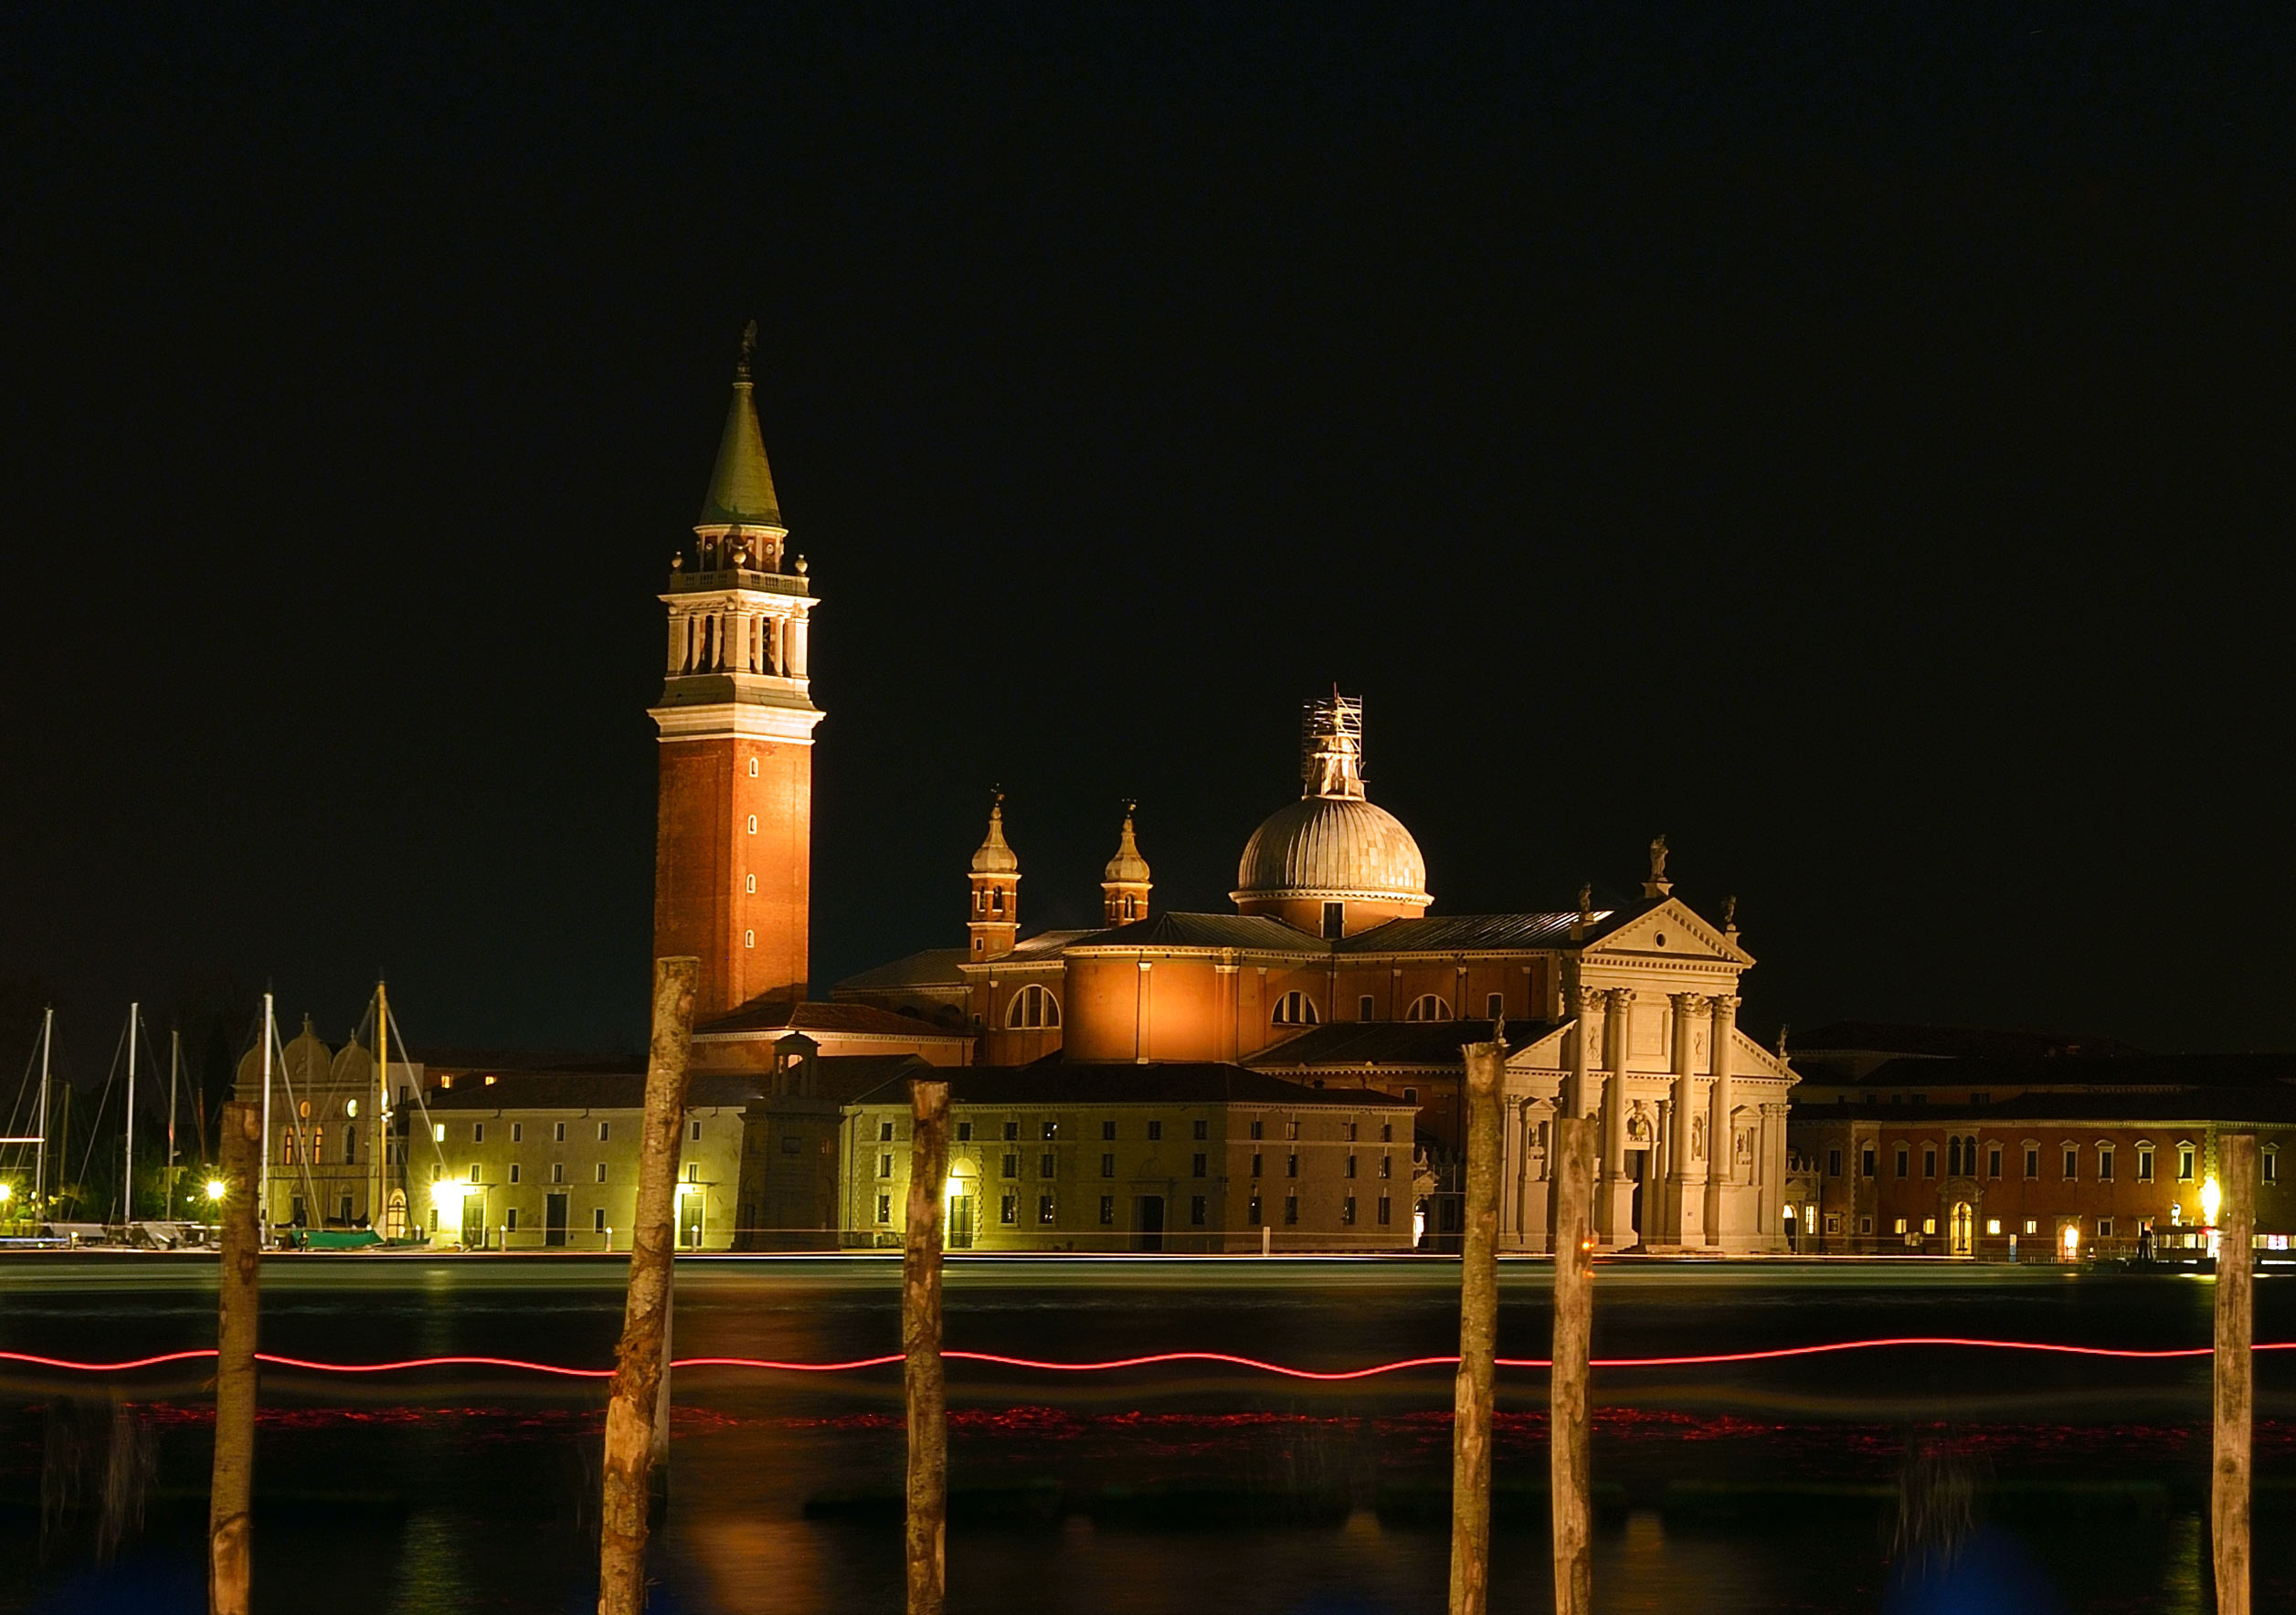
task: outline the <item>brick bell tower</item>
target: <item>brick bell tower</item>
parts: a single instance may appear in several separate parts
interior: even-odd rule
[[[702,961],[694,1014],[700,1020],[756,1000],[794,1003],[804,998],[809,976],[810,766],[812,731],[822,716],[809,695],[809,621],[812,597],[803,556],[785,561],[786,538],[754,402],[751,366],[757,324],[745,331],[716,462],[690,550],[672,556],[667,587],[668,643],[664,690],[651,713],[659,727],[660,755],[654,943],[655,955],[694,955]]]

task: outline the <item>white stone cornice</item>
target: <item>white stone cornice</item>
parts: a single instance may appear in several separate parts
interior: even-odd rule
[[[811,744],[812,731],[825,714],[809,705],[796,706],[742,702],[661,706],[649,711],[660,729],[661,743],[739,738],[801,744]]]

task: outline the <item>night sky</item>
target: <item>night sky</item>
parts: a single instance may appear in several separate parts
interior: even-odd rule
[[[1937,8],[1047,8],[587,11],[16,7],[0,26],[0,399],[1,1093],[13,1090],[27,1007],[54,993],[80,1080],[100,1076],[132,994],[164,1018],[277,984],[283,1013],[343,1037],[380,969],[412,1042],[634,1046],[645,1014],[662,575],[701,501],[742,322],[759,321],[758,396],[784,512],[816,585],[815,982],[961,937],[965,864],[1000,782],[1030,927],[1089,923],[1127,796],[1164,906],[1223,910],[1251,828],[1296,792],[1297,704],[1333,682],[1367,699],[1370,792],[1418,837],[1441,912],[1564,907],[1582,880],[1629,895],[1657,831],[1693,904],[1739,895],[1751,1029],[1855,1016],[2099,1031],[2164,1050],[2296,1045],[2289,644],[2296,46],[2288,13],[2090,5]]]

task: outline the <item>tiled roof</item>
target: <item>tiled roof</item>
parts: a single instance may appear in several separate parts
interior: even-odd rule
[[[1490,1040],[1494,1023],[1487,1019],[1427,1022],[1338,1022],[1313,1028],[1248,1057],[1253,1068],[1266,1070],[1338,1070],[1379,1067],[1458,1070],[1463,1064],[1462,1048],[1468,1043]],[[1554,1029],[1549,1021],[1507,1021],[1506,1042],[1510,1052],[1539,1039]]]
[[[455,1047],[430,1047],[418,1044],[410,1051],[403,1050],[395,1036],[389,1053],[395,1067],[404,1057],[416,1061],[433,1073],[496,1072],[545,1071],[555,1072],[630,1072],[644,1071],[647,1057],[640,1051],[608,1052]]]
[[[968,956],[967,950],[961,947],[924,949],[838,981],[832,990],[837,993],[923,987],[962,987],[966,980],[959,967]]]
[[[2096,1057],[2122,1058],[2142,1055],[2147,1051],[2109,1037],[1846,1019],[1793,1034],[1791,1054],[1796,1058],[1822,1058],[1827,1055],[1872,1054],[1932,1058]]]
[[[1993,1103],[1873,1104],[1850,1102],[1793,1105],[1792,1122],[1856,1121],[1984,1125],[2070,1124],[2249,1123],[2273,1125],[2296,1124],[2296,1087],[2264,1085],[2093,1092],[2026,1092]]]
[[[2185,1055],[2137,1055],[2120,1058],[2048,1057],[1980,1059],[1902,1058],[1886,1061],[1852,1083],[1816,1079],[1821,1085],[1855,1085],[1865,1089],[1962,1087],[1979,1089],[2020,1087],[2153,1089],[2250,1086],[2296,1082],[2296,1053],[2234,1053]]]
[[[695,1037],[786,1030],[912,1039],[968,1040],[971,1033],[936,1026],[922,1019],[863,1003],[810,1000],[792,1006],[785,1002],[757,1001],[695,1027]]]
[[[1148,948],[1239,948],[1318,955],[1328,952],[1330,944],[1267,916],[1163,912],[1142,920],[1088,934],[1078,945],[1129,949]]]
[[[1338,1106],[1360,1109],[1413,1109],[1384,1094],[1358,1088],[1312,1088],[1228,1063],[1169,1062],[1141,1064],[1061,1064],[1040,1062],[1022,1067],[973,1067],[949,1071],[951,1104],[1016,1105],[1138,1103],[1246,1103]],[[861,1094],[856,1103],[907,1103],[905,1077]]]
[[[645,1079],[642,1071],[624,1073],[535,1071],[502,1074],[492,1083],[471,1078],[459,1079],[452,1089],[431,1089],[423,1093],[423,1104],[430,1113],[513,1110],[640,1110],[643,1105]],[[690,1078],[687,1103],[690,1107],[744,1106],[762,1091],[759,1076],[749,1073],[696,1073]]]

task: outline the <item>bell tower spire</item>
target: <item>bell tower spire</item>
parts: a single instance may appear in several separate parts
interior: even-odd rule
[[[1017,856],[1005,839],[1001,805],[1005,795],[1000,788],[994,794],[987,836],[971,859],[969,869],[970,909],[968,919],[968,958],[976,963],[994,959],[1012,951],[1018,933],[1017,885],[1021,875]]]
[[[757,329],[754,320],[744,332],[724,428],[692,548],[673,554],[664,594],[668,630],[664,686],[652,712],[661,739],[654,934],[656,955],[692,954],[703,961],[694,1013],[703,1019],[754,1000],[797,1002],[805,997],[809,967],[809,846],[811,735],[822,714],[810,700],[809,618],[815,600],[802,555],[791,561],[756,407],[752,371]]]
[[[1137,847],[1134,822],[1137,801],[1127,800],[1117,851],[1104,868],[1104,919],[1110,927],[1147,918],[1151,884],[1149,866]]]

